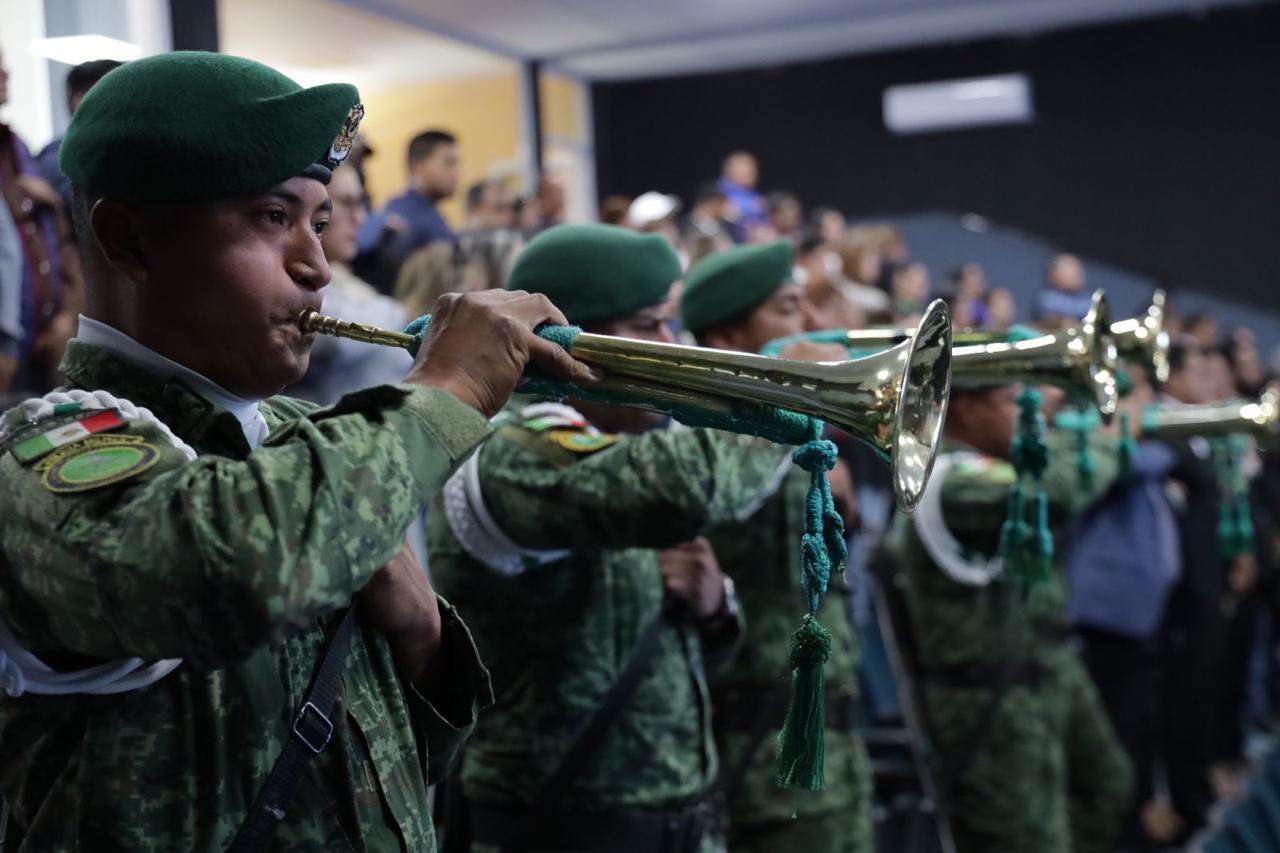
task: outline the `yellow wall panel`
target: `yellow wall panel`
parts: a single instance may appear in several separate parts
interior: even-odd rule
[[[518,73],[514,70],[509,74],[464,78],[378,89],[362,94],[367,113],[360,130],[373,145],[377,154],[366,161],[366,175],[376,207],[403,191],[407,174],[405,155],[410,138],[423,130],[439,128],[453,133],[459,138],[462,176],[456,196],[441,205],[442,213],[455,229],[463,225],[463,202],[467,186],[489,174],[495,167],[505,168],[520,162],[520,105]]]

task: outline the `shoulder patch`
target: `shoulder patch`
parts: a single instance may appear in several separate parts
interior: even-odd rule
[[[540,403],[525,407],[519,414],[519,423],[522,428],[535,432],[542,432],[554,429],[586,430],[590,427],[588,421],[573,408],[563,404],[549,403]]]
[[[603,449],[617,442],[619,436],[615,434],[609,434],[599,433],[595,434],[566,429],[552,429],[548,434],[549,438],[559,446],[569,451],[577,453],[592,453]]]
[[[57,494],[73,494],[116,484],[141,474],[153,466],[160,457],[160,449],[140,436],[126,435],[90,435],[50,454],[37,465],[36,471],[43,473],[42,482],[48,490]]]
[[[5,442],[17,460],[25,465],[35,462],[58,448],[77,443],[92,435],[119,429],[125,422],[118,410],[86,408],[77,402],[55,406],[51,415],[24,429],[17,432]]]

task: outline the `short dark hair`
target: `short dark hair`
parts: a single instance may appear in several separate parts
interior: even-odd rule
[[[75,66],[68,73],[66,79],[66,95],[69,106],[72,99],[78,95],[83,96],[104,76],[109,72],[122,65],[122,62],[107,59],[86,62]]]
[[[431,129],[418,134],[410,141],[407,151],[408,162],[412,164],[429,158],[439,146],[456,144],[456,137],[447,131],[436,129]]]
[[[1171,371],[1180,371],[1185,368],[1188,357],[1194,354],[1202,354],[1203,350],[1195,340],[1185,336],[1171,342],[1168,349],[1168,363]]]
[[[724,191],[718,181],[711,180],[700,183],[697,187],[693,196],[693,205],[696,206],[708,201],[719,199],[722,200],[726,198]]]
[[[474,183],[468,188],[465,199],[465,210],[469,213],[478,208],[483,202],[485,191],[489,184],[488,180],[482,180]]]

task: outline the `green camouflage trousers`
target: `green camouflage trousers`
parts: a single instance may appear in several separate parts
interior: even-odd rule
[[[967,761],[951,793],[949,815],[958,853],[1106,853],[1128,809],[1132,788],[1132,768],[1108,721],[1094,685],[1072,651],[1063,647],[1040,658],[1047,668],[1038,685],[1010,687],[1000,702],[984,738],[974,747],[980,719],[990,705],[990,690],[925,685],[924,694],[932,738],[948,769],[958,762]]]
[[[778,788],[774,781],[777,770],[777,736],[770,734],[760,746],[730,809],[729,853],[865,853],[874,851],[870,811],[871,789],[871,770],[865,747],[859,735],[827,729],[826,735],[825,775],[827,788],[822,791],[792,791]],[[724,761],[736,761],[747,739],[747,735],[730,735],[721,738]]]

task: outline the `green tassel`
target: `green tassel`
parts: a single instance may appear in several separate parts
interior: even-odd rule
[[[790,656],[792,671],[790,698],[786,717],[778,737],[779,756],[776,783],[781,787],[820,791],[825,787],[824,772],[825,730],[824,666],[830,655],[832,642],[831,634],[821,626],[811,612],[805,616],[802,626],[793,635]]]

